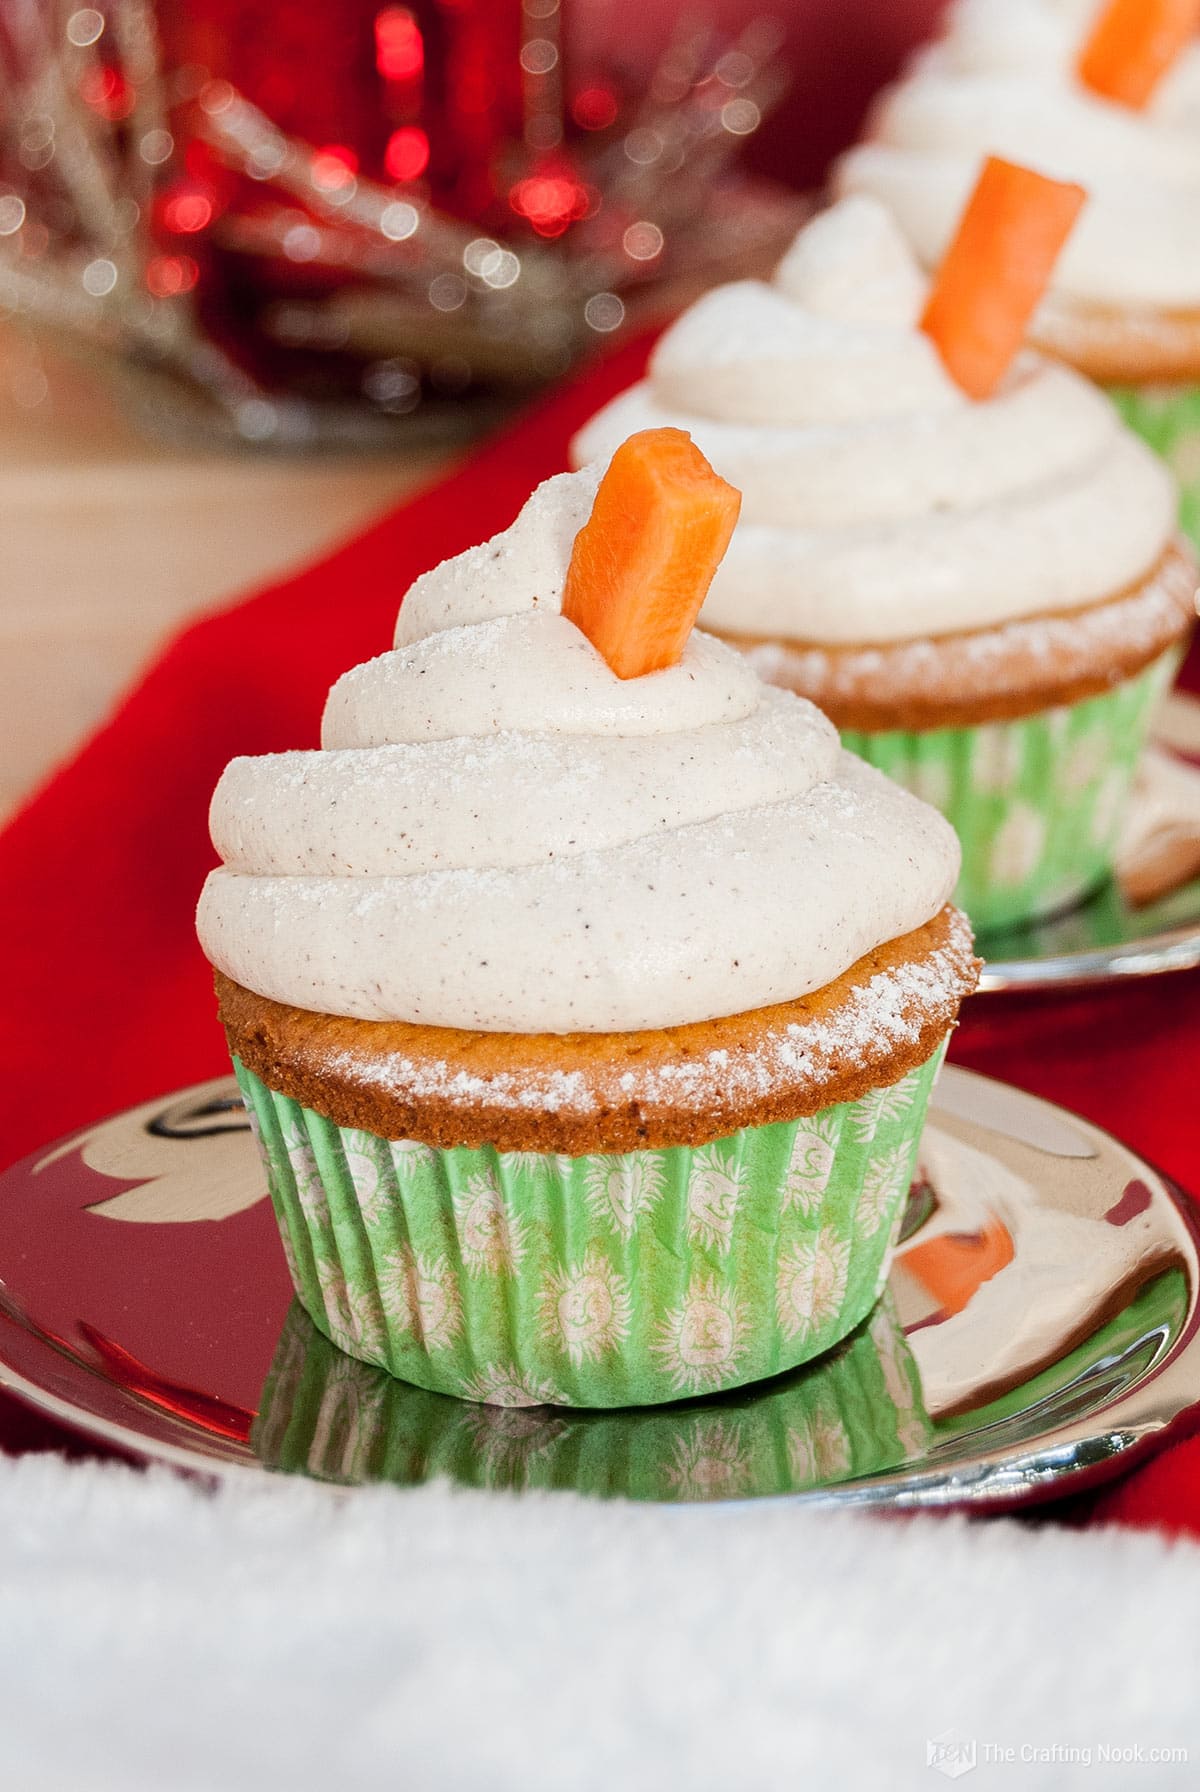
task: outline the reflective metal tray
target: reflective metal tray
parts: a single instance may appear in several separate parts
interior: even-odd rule
[[[865,1506],[997,1506],[1074,1490],[1162,1440],[1200,1396],[1197,1226],[1189,1199],[1126,1148],[1088,1123],[1005,1085],[948,1067],[937,1089],[887,1293],[869,1322],[835,1352],[801,1371],[717,1398],[613,1414],[479,1407],[412,1388],[335,1351],[294,1304],[259,1164],[232,1078],[144,1105],[27,1159],[0,1176],[0,1382],[36,1407],[126,1452],[209,1474],[301,1473],[334,1483],[414,1483],[439,1475],[482,1487],[550,1488],[663,1501],[778,1499]]]

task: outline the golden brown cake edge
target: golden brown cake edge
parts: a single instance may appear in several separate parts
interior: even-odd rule
[[[1030,334],[1032,343],[1045,354],[1063,361],[1099,385],[1168,386],[1200,383],[1200,311],[1169,310],[1146,307],[1130,310],[1086,304],[1057,296],[1043,307]]]
[[[1132,678],[1175,644],[1185,641],[1195,623],[1196,561],[1181,540],[1173,542],[1145,580],[1101,603],[921,642],[904,641],[847,647],[722,633],[722,638],[748,656],[760,677],[815,702],[841,730],[922,731],[1010,720],[1083,701]],[[1046,655],[1048,641],[1059,649]]]
[[[797,1119],[895,1082],[928,1058],[954,1024],[960,1003],[976,986],[980,966],[965,917],[949,905],[923,927],[877,948],[824,988],[791,1002],[677,1028],[610,1034],[494,1034],[321,1015],[269,1001],[216,972],[216,990],[230,1051],[266,1085],[341,1125],[445,1148],[464,1146],[578,1155],[704,1144],[745,1127]]]

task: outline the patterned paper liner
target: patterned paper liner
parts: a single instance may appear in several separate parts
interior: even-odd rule
[[[942,811],[956,828],[962,847],[962,870],[955,897],[980,933],[1054,914],[1080,901],[1108,877],[1138,761],[1156,702],[1172,680],[1179,656],[1173,648],[1135,677],[1094,698],[1013,720],[926,731],[843,732],[845,746]]]
[[[923,1452],[931,1434],[914,1365],[886,1293],[869,1320],[835,1351],[818,1362],[752,1390],[647,1410],[583,1415],[549,1407],[517,1408],[471,1405],[410,1386],[335,1349],[294,1302],[280,1340],[250,1443],[269,1468],[349,1485],[384,1482],[407,1486],[442,1477],[467,1486],[513,1490],[566,1489],[597,1496],[669,1501],[698,1501],[784,1495],[885,1471]]]
[[[866,1316],[882,1290],[943,1045],[897,1084],[797,1121],[747,1128],[711,1145],[575,1158],[468,1148],[441,1150],[342,1127],[268,1088],[235,1059],[235,1069],[256,1129],[296,1293],[316,1325],[342,1349],[421,1387],[495,1405],[649,1406],[760,1381],[810,1360],[838,1343]]]
[[[1105,389],[1129,427],[1167,462],[1179,483],[1181,498],[1180,518],[1183,529],[1200,549],[1200,383],[1170,386],[1111,386]]]

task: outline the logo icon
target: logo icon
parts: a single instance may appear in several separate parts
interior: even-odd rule
[[[974,1739],[968,1739],[955,1729],[950,1728],[927,1740],[926,1765],[933,1768],[949,1779],[956,1779],[974,1769],[977,1764],[977,1746]]]

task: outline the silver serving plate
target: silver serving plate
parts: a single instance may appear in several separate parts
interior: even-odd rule
[[[213,1476],[297,1472],[340,1485],[385,1480],[407,1485],[437,1475],[503,1489],[550,1488],[669,1501],[783,1498],[828,1506],[998,1508],[1075,1491],[1120,1469],[1179,1429],[1200,1392],[1198,1231],[1189,1199],[1118,1141],[1075,1116],[1005,1085],[949,1067],[938,1085],[889,1286],[872,1319],[834,1353],[795,1374],[714,1398],[620,1414],[480,1407],[413,1389],[336,1352],[294,1305],[258,1161],[232,1078],[219,1080],[137,1108],[24,1160],[0,1178],[0,1383],[36,1408],[130,1454]]]
[[[1130,828],[1120,875],[1076,908],[1035,925],[999,930],[981,936],[978,944],[986,963],[979,986],[980,992],[1015,993],[1077,989],[1194,968],[1200,964],[1200,875],[1195,874],[1196,843],[1200,841],[1200,772],[1196,770],[1192,794],[1176,791],[1173,812],[1163,815],[1155,829]],[[1155,746],[1184,764],[1200,767],[1200,701],[1186,693],[1175,692],[1165,701],[1155,721]],[[1156,885],[1166,834],[1172,834],[1190,868],[1182,881],[1170,883],[1149,901],[1143,891]]]

